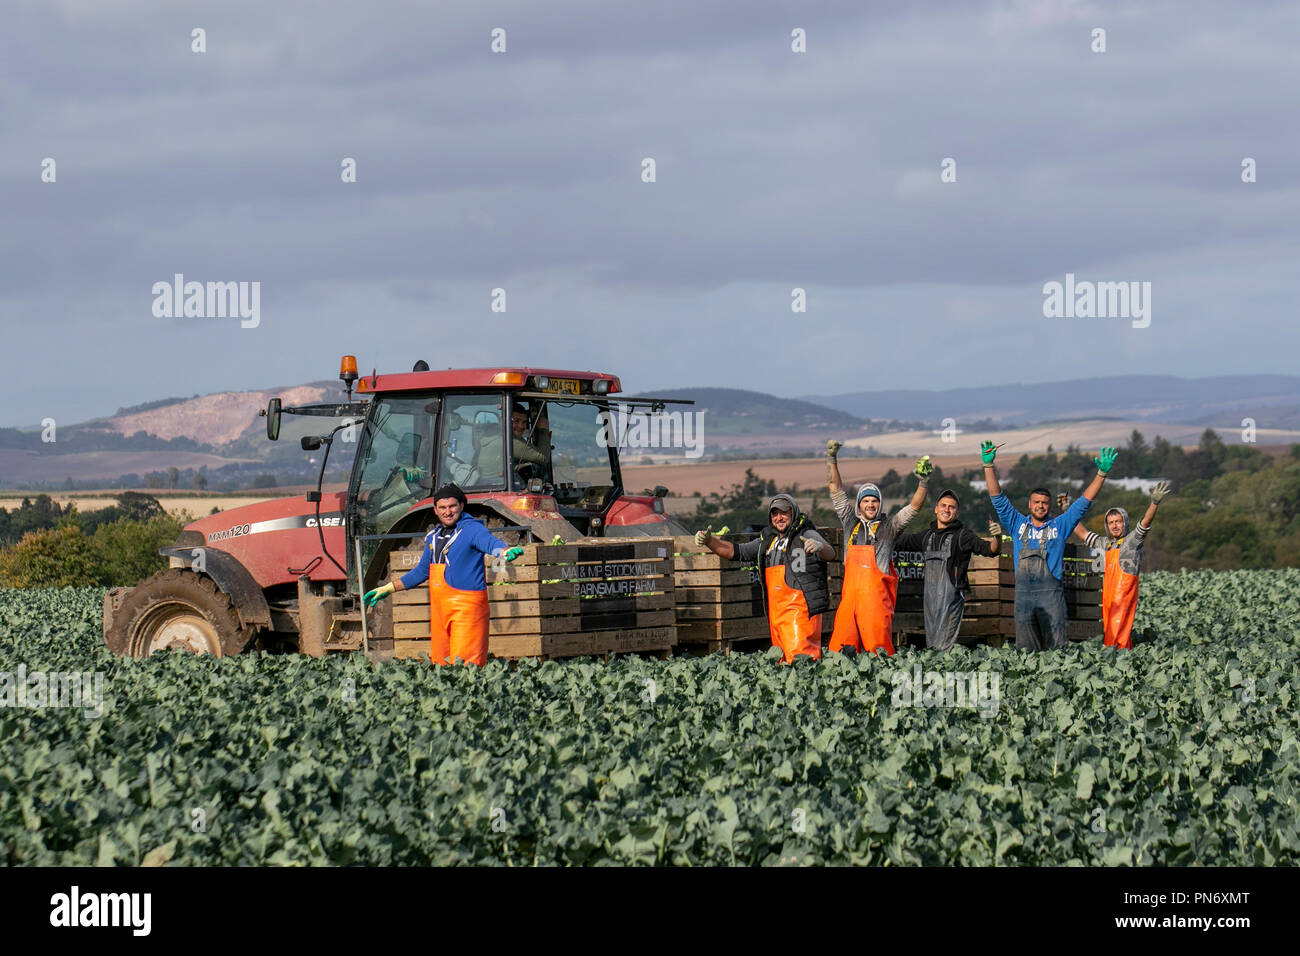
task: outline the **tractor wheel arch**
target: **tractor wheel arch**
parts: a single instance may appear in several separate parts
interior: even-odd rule
[[[271,612],[264,592],[241,562],[226,551],[206,546],[194,547],[174,546],[158,549],[161,555],[184,562],[192,572],[210,577],[219,590],[229,595],[244,626],[269,629],[271,625]],[[202,556],[201,571],[195,570],[196,552]]]

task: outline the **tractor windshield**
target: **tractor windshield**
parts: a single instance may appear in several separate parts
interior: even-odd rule
[[[438,481],[440,485],[452,481],[467,493],[496,491],[505,489],[505,398],[499,394],[451,394],[446,396],[443,406],[442,432],[439,443]]]
[[[432,396],[377,398],[361,438],[354,467],[353,485],[359,523],[355,532],[361,534],[384,534],[415,502],[428,495],[434,441],[432,437],[437,403],[430,407]]]
[[[548,492],[552,489],[561,510],[583,527],[582,515],[602,512],[614,493],[617,484],[611,451],[606,442],[602,416],[604,404],[533,399],[523,404],[527,409],[526,420],[515,407],[515,430],[512,447],[516,488],[522,488],[531,478],[541,478]]]

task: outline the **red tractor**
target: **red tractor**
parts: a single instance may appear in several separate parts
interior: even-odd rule
[[[665,487],[649,495],[626,495],[618,458],[617,415],[662,411],[670,400],[618,397],[612,414],[610,397],[621,391],[619,379],[609,374],[521,368],[432,371],[421,361],[411,373],[357,376],[355,358],[345,355],[340,376],[348,389],[345,403],[286,407],[273,398],[265,412],[269,440],[278,440],[282,414],[343,419],[326,433],[301,437],[305,452],[324,448],[317,491],[228,510],[190,523],[172,546],[161,550],[172,566],[131,588],[115,588],[104,597],[104,632],[107,645],[116,653],[141,657],[165,648],[226,656],[253,646],[268,650],[296,650],[318,656],[332,650],[354,650],[391,636],[391,618],[382,610],[365,621],[359,596],[381,582],[391,550],[412,544],[436,523],[431,492],[452,480],[468,495],[467,510],[510,543],[618,536],[665,536],[687,532],[664,512]],[[357,442],[347,491],[320,491],[331,446],[338,441]]]

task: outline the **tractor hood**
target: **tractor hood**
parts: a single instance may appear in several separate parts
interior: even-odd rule
[[[275,499],[230,509],[195,521],[187,525],[177,542],[179,546],[194,548],[208,547],[228,553],[243,565],[262,588],[295,582],[304,568],[312,567],[308,573],[312,580],[341,580],[342,575],[321,549],[321,538],[317,528],[316,505],[304,496]],[[342,565],[346,566],[344,523],[345,492],[323,493],[320,505],[320,524],[329,553]]]

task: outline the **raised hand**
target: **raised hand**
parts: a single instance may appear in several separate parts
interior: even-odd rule
[[[1118,452],[1115,448],[1107,446],[1102,448],[1098,458],[1093,459],[1099,470],[1103,475],[1108,474],[1118,456]]]
[[[914,467],[914,473],[918,478],[925,479],[929,477],[934,469],[930,459],[930,456],[926,455],[918,459]]]
[[[1173,492],[1169,481],[1160,481],[1153,489],[1151,495],[1151,502],[1157,506],[1167,497]]]
[[[836,457],[839,449],[843,447],[843,443],[837,440],[831,439],[827,441],[827,457],[832,459]]]
[[[993,465],[996,454],[996,445],[991,441],[986,440],[982,442],[980,448],[982,461],[986,465]]]

